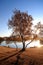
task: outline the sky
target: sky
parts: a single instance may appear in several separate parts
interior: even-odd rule
[[[0,0],[0,36],[3,36],[1,37],[5,36],[9,36],[11,34],[11,30],[9,29],[8,28],[8,20],[11,19],[11,18],[13,14],[13,12],[15,8],[19,10],[24,12],[28,12],[29,15],[32,15],[33,19],[33,23],[35,24],[40,21],[43,23],[43,0]]]

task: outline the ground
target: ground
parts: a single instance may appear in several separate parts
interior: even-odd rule
[[[19,52],[20,49],[17,50],[17,49],[14,48],[9,48],[9,47],[2,47],[0,46],[0,65],[43,65],[43,47],[42,48],[27,48],[26,51],[23,52]],[[19,52],[19,53],[18,53]]]

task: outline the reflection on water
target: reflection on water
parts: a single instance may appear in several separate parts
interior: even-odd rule
[[[27,48],[32,47],[38,46],[37,47],[39,46],[40,48],[40,44],[39,39],[38,41],[34,41],[27,46]],[[13,48],[17,48],[16,47],[15,43],[7,44],[6,45],[5,41],[1,43],[1,46],[8,46]],[[23,47],[22,42],[16,42],[16,43],[18,47],[18,48],[22,48]],[[25,45],[30,42],[31,41],[27,41],[26,40]]]

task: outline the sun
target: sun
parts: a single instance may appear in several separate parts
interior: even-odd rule
[[[39,40],[35,41],[34,41],[27,46],[27,48],[34,47],[39,48],[43,47],[43,45],[41,45]],[[27,41],[26,44],[30,42],[28,41]]]
[[[39,40],[37,41],[35,41],[30,44],[30,47],[35,47],[39,48],[43,46],[41,45]]]
[[[40,48],[41,46],[39,39],[35,44],[36,47]]]
[[[39,48],[42,46],[40,44],[36,46]]]
[[[37,48],[43,47],[43,45],[40,45],[36,47],[39,47]]]

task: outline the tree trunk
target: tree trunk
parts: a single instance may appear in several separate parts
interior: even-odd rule
[[[25,52],[25,40],[23,43],[23,49]]]
[[[23,36],[21,36],[23,45],[23,49],[21,50],[25,51],[25,40],[24,42]]]

